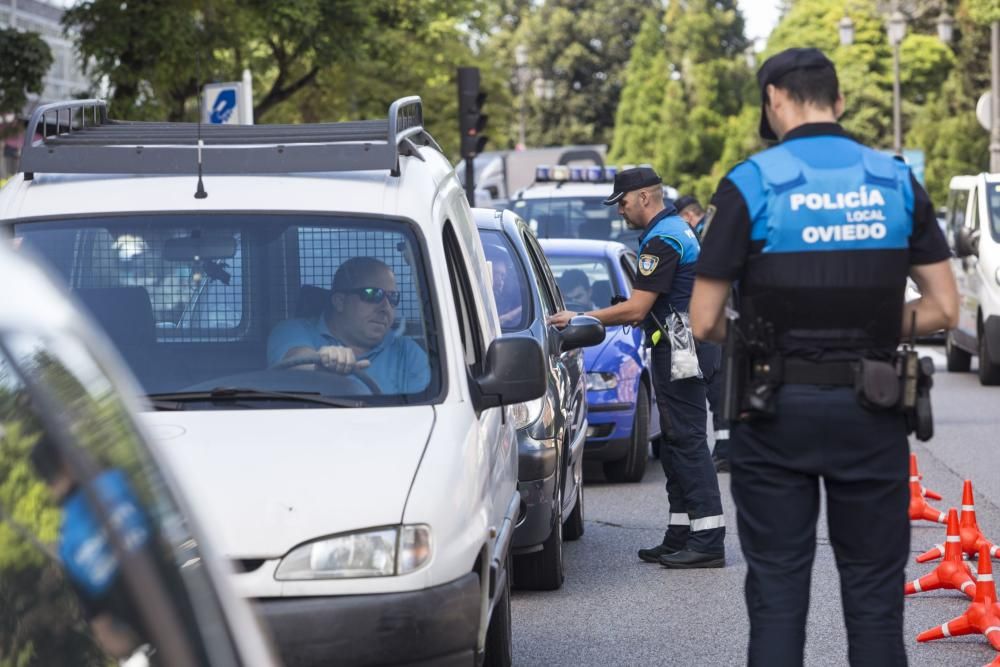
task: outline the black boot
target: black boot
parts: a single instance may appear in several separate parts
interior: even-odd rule
[[[658,562],[663,566],[670,569],[721,568],[725,566],[725,558],[724,554],[713,554],[687,550],[683,550],[674,553],[665,555],[660,558]]]
[[[652,563],[659,563],[661,557],[679,552],[679,549],[662,543],[654,547],[639,549],[638,556],[642,561]]]

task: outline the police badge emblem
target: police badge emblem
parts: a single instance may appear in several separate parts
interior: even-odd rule
[[[659,259],[657,256],[648,254],[642,254],[639,258],[638,265],[639,271],[643,276],[647,276],[651,275],[658,265]]]

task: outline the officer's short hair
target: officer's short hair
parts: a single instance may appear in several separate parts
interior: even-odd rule
[[[819,107],[833,108],[839,96],[839,83],[836,71],[833,67],[820,67],[818,68],[802,68],[789,71],[772,83],[776,87],[786,91],[793,100],[800,104],[812,104]],[[767,94],[765,89],[763,95]]]

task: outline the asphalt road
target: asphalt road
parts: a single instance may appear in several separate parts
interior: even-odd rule
[[[746,570],[739,543],[728,475],[720,476],[727,526],[727,568],[714,570],[672,571],[637,560],[635,549],[659,543],[667,510],[662,471],[657,460],[651,460],[643,483],[632,485],[610,485],[591,475],[586,483],[586,533],[579,542],[565,544],[566,583],[556,592],[516,592],[513,601],[515,665],[744,665],[748,628],[743,599],[743,582]],[[963,479],[974,481],[979,525],[990,540],[1000,540],[1000,387],[982,388],[974,374],[948,374],[943,367],[943,348],[924,348],[938,365],[933,396],[937,436],[929,443],[912,442],[927,487],[942,493],[944,500],[931,503],[943,510],[960,505]],[[984,665],[997,655],[978,634],[918,645],[915,635],[963,613],[968,601],[955,591],[924,593],[907,599],[904,634],[911,666]],[[838,576],[824,520],[821,515],[813,576],[805,664],[829,666],[847,665],[846,636],[841,613]],[[915,556],[943,540],[945,527],[925,522],[913,523],[911,550]],[[933,566],[910,563],[907,580],[929,573]]]

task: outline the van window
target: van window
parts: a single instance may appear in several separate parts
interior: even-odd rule
[[[411,223],[394,219],[285,214],[215,214],[193,213],[91,218],[14,224],[14,234],[22,238],[21,247],[47,260],[107,333],[149,395],[207,392],[219,387],[236,387],[252,391],[353,398],[360,405],[392,405],[430,400],[439,392],[440,370],[433,299],[428,291],[424,252]],[[347,374],[331,372],[319,364],[319,349],[350,346],[369,366]],[[258,408],[330,407],[320,401],[261,396],[251,402]],[[190,399],[184,409],[223,409],[223,401]]]
[[[444,227],[444,243],[455,308],[455,314],[458,319],[466,363],[472,377],[477,376],[482,368],[485,353],[480,324],[478,319],[469,275],[457,237],[449,221]]]
[[[994,240],[1000,244],[1000,183],[987,183],[987,201],[989,209],[990,223],[990,231]]]
[[[951,229],[954,230],[961,228],[965,223],[965,219],[968,206],[969,194],[969,190],[951,190],[951,202],[949,208],[949,224]]]

